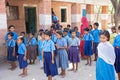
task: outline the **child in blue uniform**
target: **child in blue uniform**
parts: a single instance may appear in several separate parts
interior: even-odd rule
[[[21,32],[20,35],[23,36],[24,39],[23,42],[26,46],[27,42],[25,35],[25,32]]]
[[[67,26],[68,34],[68,36],[71,37],[71,32],[70,34],[71,29],[71,25],[69,23]]]
[[[94,62],[95,61],[96,61],[98,56],[97,52],[98,54],[97,47],[100,41],[100,30],[98,30],[99,25],[96,21],[96,23],[94,23],[94,29],[91,33],[94,39],[93,44],[93,52],[95,56]]]
[[[14,34],[11,32],[7,34],[8,38],[7,43],[7,60],[10,61],[11,67],[10,69],[13,70],[16,68],[16,62],[14,62],[18,59],[16,59],[15,48],[15,40],[13,38]]]
[[[50,31],[46,31],[45,34],[45,40],[43,44],[43,50],[42,55],[43,53],[44,68],[44,73],[45,71],[47,78],[48,76],[48,80],[52,80],[52,77],[59,74],[58,73],[58,72],[56,63],[54,55],[55,45],[53,41],[51,39],[52,33]]]
[[[93,29],[92,25],[89,25],[90,33],[91,35],[93,30]]]
[[[43,66],[42,56],[43,44],[44,40],[45,42],[45,37],[44,32],[41,32],[40,35],[41,39],[39,40],[38,41],[39,53],[39,59],[41,68],[43,68]]]
[[[15,31],[15,26],[14,25],[10,25],[8,28],[9,32],[6,34],[5,39],[7,42],[8,38],[8,33],[11,32],[14,34],[13,39],[16,40],[17,40],[18,35]]]
[[[109,32],[105,30],[106,31],[102,31],[100,35],[100,41],[101,41],[98,46],[98,58],[96,64],[96,80],[115,80],[115,74],[114,67],[115,57],[116,59],[115,54],[114,48],[109,42],[110,36]]]
[[[76,31],[76,35],[79,39],[80,37],[80,32],[78,31],[78,27],[74,27],[75,33]]]
[[[74,70],[76,72],[78,69],[78,64],[80,61],[79,48],[80,42],[79,38],[76,37],[76,32],[73,30],[71,30],[71,37],[68,41],[69,45],[69,59],[73,66],[72,71]],[[76,69],[74,65],[74,64],[76,64]]]
[[[68,41],[70,37],[68,35],[68,30],[64,28],[63,35],[67,43],[67,47],[68,45]]]
[[[115,63],[115,69],[118,74],[118,80],[120,80],[120,25],[118,28],[118,35],[115,37],[113,45],[115,49],[116,58]]]
[[[15,53],[17,54],[18,47],[16,42],[18,35],[15,31],[15,26],[14,25],[10,25],[8,28],[9,32],[5,35],[5,41],[9,40],[8,39],[8,33],[11,32],[14,34],[13,39],[14,41],[15,39]]]
[[[67,46],[67,44],[66,40],[62,37],[63,35],[61,31],[58,31],[56,34],[56,35],[58,39],[56,43],[57,52],[56,59],[57,66],[61,68],[61,73],[60,74],[63,78],[66,74],[65,70],[68,68],[68,55],[66,50]]]
[[[34,36],[34,33],[29,33],[28,47],[27,51],[28,49],[27,53],[27,57],[29,60],[30,61],[29,64],[34,64],[37,57],[36,48],[37,42]]]
[[[52,33],[51,39],[55,44],[57,40],[56,34],[55,36],[56,32],[56,28],[53,28]]]
[[[18,46],[18,60],[20,69],[23,69],[23,73],[22,73],[19,75],[23,77],[27,76],[27,67],[28,65],[27,60],[26,56],[27,58],[27,55],[26,50],[27,52],[26,47],[24,43],[23,44],[24,38],[23,36],[19,36],[17,40]]]
[[[85,35],[84,33],[84,54],[85,54],[87,58],[87,62],[86,65],[89,65],[87,64],[91,65],[92,62],[91,57],[93,54],[92,50],[93,44],[93,37],[89,32],[89,28],[85,28],[84,31]]]

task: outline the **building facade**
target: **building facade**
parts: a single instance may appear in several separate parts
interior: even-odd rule
[[[108,4],[109,0],[0,0],[0,57],[2,57],[6,55],[6,49],[5,44],[4,37],[8,29],[8,26],[11,25],[11,24],[16,26],[16,32],[18,32],[18,34],[22,31],[28,32],[32,31],[37,32],[40,28],[46,29],[50,28],[50,26],[52,23],[51,10],[53,10],[57,16],[61,25],[63,25],[65,28],[67,24],[71,24],[74,28],[74,26],[78,26],[78,28],[81,24],[81,18],[82,16],[86,16],[90,24],[91,24],[96,21],[95,20],[94,18],[95,16],[94,12],[94,8],[96,5],[100,5],[102,7],[100,15],[101,17],[101,22],[99,22],[103,25],[101,25],[102,29],[106,29],[107,28],[108,10]]]

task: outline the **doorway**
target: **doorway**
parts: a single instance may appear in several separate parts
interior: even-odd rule
[[[26,29],[26,33],[30,33],[31,32],[36,33],[36,29],[37,31],[36,27],[37,23],[36,16],[36,7],[24,7],[25,12],[24,10],[25,14],[25,23]]]

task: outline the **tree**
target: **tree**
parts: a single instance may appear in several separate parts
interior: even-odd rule
[[[114,13],[115,11],[114,16],[114,22],[116,27],[120,26],[119,25],[120,17],[120,0],[111,0],[112,4],[114,8]]]

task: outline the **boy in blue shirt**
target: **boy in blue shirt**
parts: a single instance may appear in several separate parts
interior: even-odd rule
[[[18,35],[15,31],[15,26],[14,25],[10,25],[8,28],[9,32],[6,34],[5,39],[7,42],[8,38],[8,33],[11,32],[14,34],[13,39],[16,40],[17,40]]]
[[[15,48],[15,40],[13,38],[14,34],[11,32],[10,32],[6,35],[8,36],[8,40],[6,41],[7,45],[7,60],[10,61],[11,67],[10,69],[13,70],[16,68],[16,62],[14,62],[18,59],[16,59]]]
[[[52,33],[50,31],[46,31],[45,34],[45,41],[43,43],[43,48],[42,52],[44,65],[44,71],[46,75],[48,78],[48,80],[52,80],[52,77],[56,75],[58,75],[57,65],[56,64],[54,51],[55,49],[55,45],[53,41],[51,39]]]
[[[97,47],[100,41],[100,30],[98,30],[99,25],[96,21],[96,23],[94,23],[94,29],[91,33],[94,39],[93,44],[93,52],[95,56],[94,62],[95,61],[96,61],[98,56],[98,52]]]
[[[28,67],[27,58],[27,52],[25,44],[23,43],[24,37],[23,36],[19,36],[17,40],[18,46],[18,60],[20,69],[23,69],[23,73],[22,73],[19,75],[23,77],[27,76],[27,65]]]

